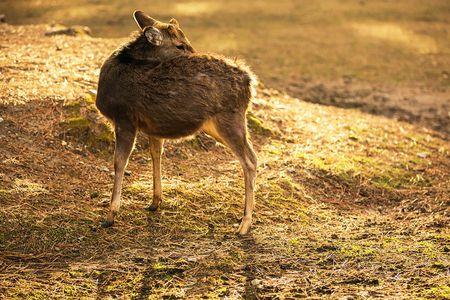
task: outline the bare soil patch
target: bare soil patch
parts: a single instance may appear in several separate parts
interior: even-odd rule
[[[435,88],[435,89],[424,87],[420,88],[383,86],[379,84],[370,84],[361,82],[351,77],[345,77],[339,81],[323,81],[313,80],[306,78],[292,78],[290,83],[288,83],[286,89],[287,93],[300,99],[309,102],[346,108],[357,109],[367,113],[384,116],[430,128],[440,132],[444,138],[448,139],[450,135],[450,92],[445,88]]]

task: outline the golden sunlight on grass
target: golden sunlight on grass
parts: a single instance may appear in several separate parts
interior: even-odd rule
[[[231,33],[222,33],[218,34],[201,37],[198,42],[205,48],[212,50],[210,51],[222,53],[228,51],[236,50],[239,48],[239,44],[235,34]]]
[[[201,1],[203,2],[197,2],[192,1],[192,2],[177,3],[174,5],[175,11],[178,14],[188,16],[196,16],[206,14],[210,14],[215,12],[220,9],[220,3]]]
[[[16,179],[14,183],[15,185],[15,191],[18,192],[29,195],[35,195],[44,194],[48,193],[47,189],[46,189],[40,184],[31,181],[27,179]]]
[[[308,1],[283,0],[273,1],[209,0],[153,1],[131,0],[0,0],[0,13],[6,15],[6,24],[0,22],[0,291],[1,299],[400,299],[450,299],[448,275],[450,268],[450,135],[449,98],[450,54],[449,0],[346,1],[332,0]],[[99,225],[108,212],[114,176],[114,130],[95,107],[100,69],[105,59],[137,29],[131,13],[138,8],[165,22],[175,17],[198,53],[212,51],[233,59],[244,59],[261,80],[247,115],[247,128],[258,159],[253,226],[248,237],[235,236],[242,215],[245,179],[238,159],[225,147],[203,133],[184,140],[166,141],[162,159],[162,202],[159,211],[147,211],[153,197],[153,167],[149,140],[140,133],[127,166],[122,189],[122,207],[113,227],[106,229]],[[94,35],[47,35],[52,21],[71,27],[76,24],[90,26]],[[127,68],[146,61],[130,59]],[[183,109],[172,112],[183,115]]]
[[[400,44],[405,47],[413,49],[421,54],[433,54],[438,52],[437,42],[432,37],[417,34],[403,28],[398,25],[383,23],[354,23],[350,26],[360,35]]]

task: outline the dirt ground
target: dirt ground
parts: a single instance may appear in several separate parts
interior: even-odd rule
[[[356,299],[386,298],[395,299],[427,298],[447,300],[450,296],[449,276],[450,272],[450,146],[444,132],[433,130],[434,123],[427,127],[380,116],[355,109],[308,103],[261,85],[250,116],[250,129],[259,160],[254,227],[250,235],[242,239],[234,234],[242,209],[243,183],[239,165],[229,151],[205,136],[186,141],[168,143],[163,160],[163,206],[156,214],[146,211],[151,195],[151,166],[145,138],[141,137],[132,156],[124,185],[123,206],[116,227],[101,230],[98,222],[106,215],[112,183],[112,135],[92,105],[100,64],[122,40],[89,37],[45,36],[46,26],[13,26],[0,24],[0,227],[0,296],[6,299],[91,298],[176,299],[180,298],[265,299],[323,298]],[[328,101],[329,85],[325,82],[318,87],[304,79],[304,85],[293,86],[292,92],[307,95],[314,102]],[[380,101],[397,97],[393,92],[375,89]],[[339,86],[336,93],[346,95]]]
[[[368,84],[345,76],[342,80],[336,81],[320,81],[302,78],[293,78],[286,87],[286,91],[291,95],[299,98],[304,101],[345,108],[358,109],[366,113],[385,116],[394,119],[419,125],[433,129],[441,133],[445,139],[449,140],[450,134],[450,93],[448,89],[434,90],[428,88],[400,87],[384,86],[380,84]]]

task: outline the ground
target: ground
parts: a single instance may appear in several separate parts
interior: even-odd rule
[[[450,147],[445,134],[429,128],[359,111],[305,102],[260,84],[249,118],[250,133],[259,159],[254,227],[247,237],[239,237],[234,234],[242,213],[243,182],[239,164],[229,151],[205,136],[185,141],[168,143],[163,159],[163,202],[161,210],[155,213],[146,211],[151,197],[151,165],[145,137],[140,138],[129,165],[130,174],[125,178],[122,210],[113,229],[101,229],[98,222],[106,215],[112,184],[112,134],[93,106],[97,76],[102,62],[122,40],[86,37],[45,36],[46,26],[22,26],[0,25],[0,62],[0,117],[0,293],[5,298],[151,298],[239,298],[254,299],[277,298],[337,298],[352,299],[383,298],[409,299],[414,298],[446,299],[450,298],[449,275],[450,268],[449,193]]]

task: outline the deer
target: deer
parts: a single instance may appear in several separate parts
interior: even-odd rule
[[[242,61],[232,60],[219,55],[196,52],[182,30],[177,20],[172,19],[167,23],[159,21],[140,11],[134,11],[133,16],[139,29],[129,41],[121,46],[111,54],[102,65],[99,77],[96,104],[97,108],[113,125],[115,137],[114,160],[114,181],[108,216],[102,223],[102,227],[112,226],[120,208],[122,184],[125,170],[136,139],[137,132],[143,132],[149,139],[149,148],[152,159],[153,183],[153,199],[148,209],[155,212],[162,202],[161,163],[164,141],[168,139],[179,139],[203,132],[230,149],[239,161],[243,171],[245,187],[245,204],[243,216],[236,232],[240,235],[248,234],[251,226],[254,207],[254,196],[257,160],[247,129],[246,113],[255,94],[256,77]]]

